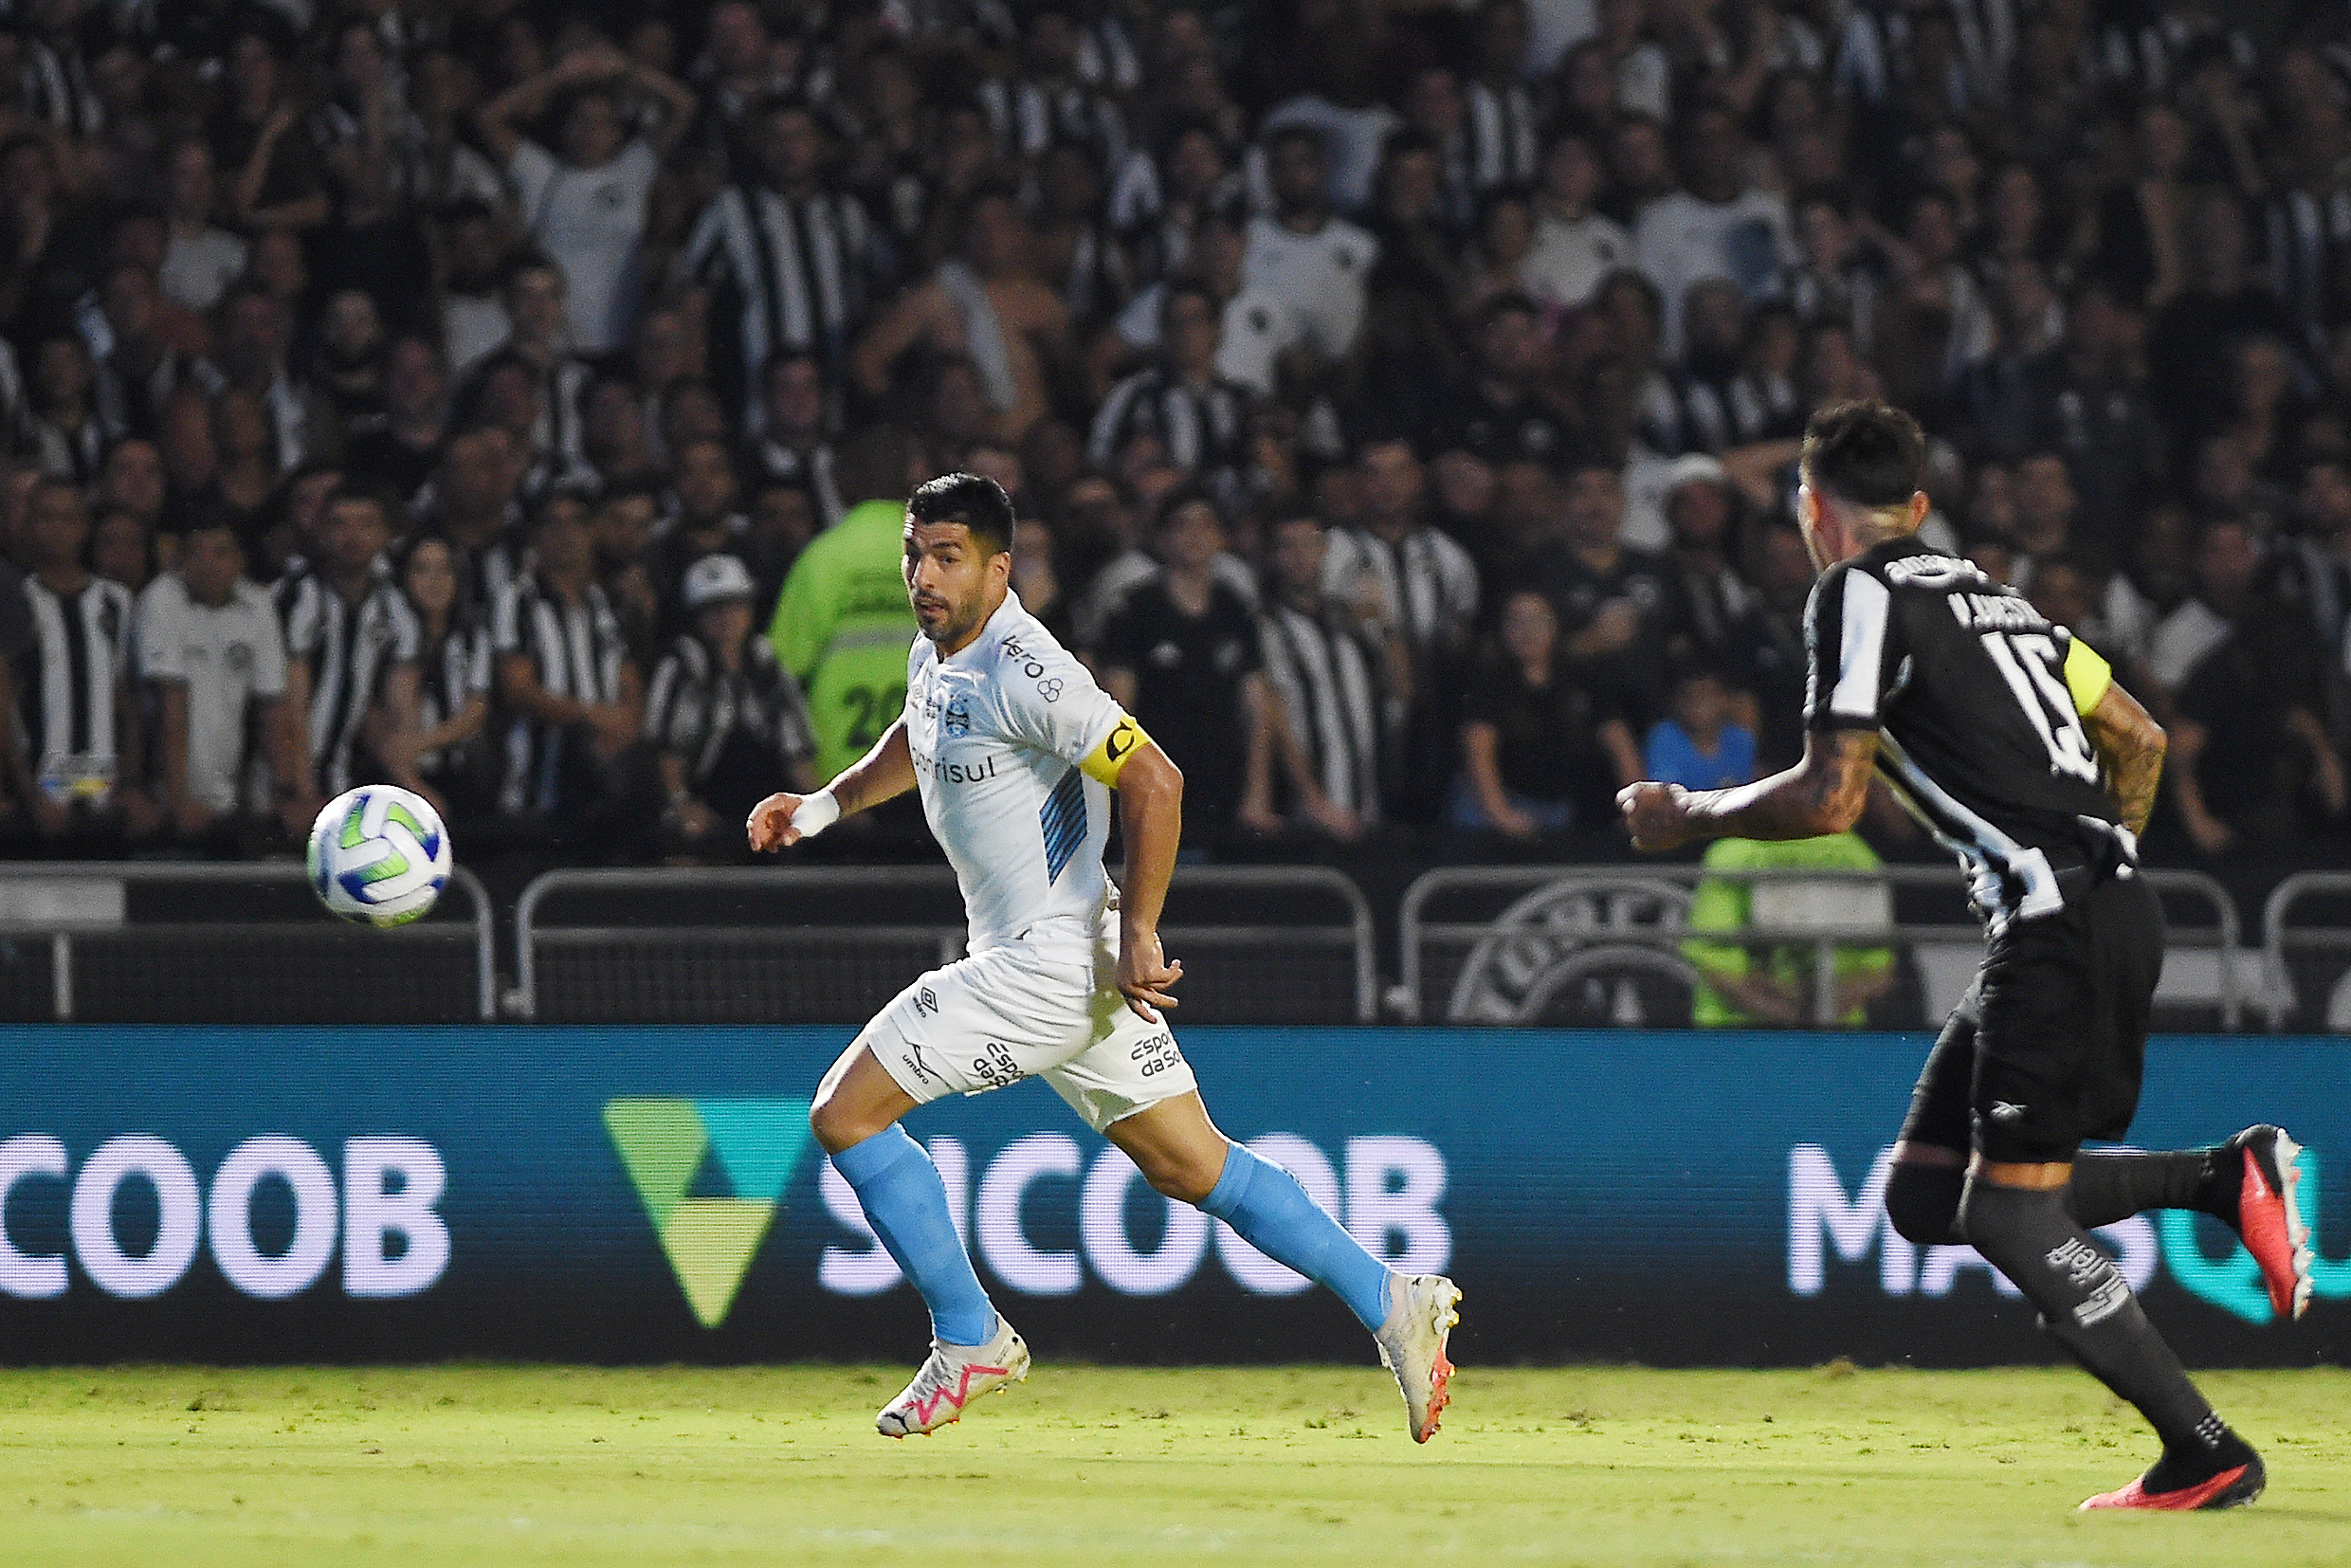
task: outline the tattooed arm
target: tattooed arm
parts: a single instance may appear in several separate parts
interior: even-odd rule
[[[2125,824],[2135,833],[2144,832],[2154,806],[2167,746],[2165,732],[2138,702],[2118,684],[2109,684],[2084,720],[2085,728],[2101,763],[2106,787]]]
[[[1694,839],[1722,837],[1777,840],[1808,838],[1844,831],[1858,819],[1867,799],[1878,741],[1875,728],[1846,727],[1813,731],[1808,737],[1804,759],[1794,768],[1740,788],[1691,793],[1675,785],[1647,782],[1628,786],[1616,798],[1637,848],[1668,850]]]

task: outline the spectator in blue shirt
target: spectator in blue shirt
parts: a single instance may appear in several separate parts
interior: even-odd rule
[[[1733,787],[1751,781],[1756,768],[1756,743],[1753,732],[1732,720],[1732,694],[1720,672],[1701,663],[1685,667],[1671,686],[1668,716],[1651,728],[1646,743],[1646,765],[1649,778],[1679,784],[1693,791]]]

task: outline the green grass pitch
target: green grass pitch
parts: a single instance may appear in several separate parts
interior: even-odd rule
[[[1011,1564],[1564,1562],[1631,1568],[1695,1563],[2056,1568],[2333,1564],[2351,1559],[2351,1372],[2211,1374],[2207,1390],[2269,1458],[2270,1490],[2252,1508],[2214,1516],[2074,1516],[2073,1503],[2131,1476],[2154,1452],[2135,1415],[2071,1372],[1661,1372],[1627,1369],[1464,1370],[1443,1434],[1424,1449],[1409,1442],[1393,1385],[1376,1367],[1153,1371],[1042,1365],[1028,1382],[931,1439],[881,1440],[869,1421],[906,1368],[780,1367],[738,1370],[482,1367],[231,1370],[173,1367],[0,1371],[0,1560],[23,1564],[566,1564],[984,1562]]]

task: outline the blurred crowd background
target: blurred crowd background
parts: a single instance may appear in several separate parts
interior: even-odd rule
[[[1619,851],[1610,797],[1634,777],[1736,783],[1797,757],[1809,564],[1791,515],[1795,440],[1815,406],[1856,395],[1901,402],[1932,434],[1930,530],[2103,650],[2175,738],[2152,853],[2186,865],[2342,836],[2351,809],[2351,12],[2175,0],[737,0],[672,5],[432,0],[19,0],[0,8],[0,545],[1,837],[14,855],[264,854],[297,845],[323,798],[370,779],[428,791],[468,850],[586,860],[737,858],[751,800],[831,776],[897,715],[911,624],[898,579],[900,498],[938,471],[991,474],[1018,503],[1015,587],[1185,769],[1188,853],[1215,858],[1594,856]],[[904,811],[843,828],[838,853],[888,853],[920,830]],[[1888,848],[1916,833],[1880,801],[1864,831]]]

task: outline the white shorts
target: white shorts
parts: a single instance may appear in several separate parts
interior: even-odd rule
[[[1034,1076],[1043,1077],[1097,1132],[1145,1108],[1196,1089],[1196,1081],[1166,1024],[1154,1024],[1136,1014],[1115,984],[1117,947],[1115,939],[1097,942],[1091,956],[1072,946],[999,945],[926,974],[901,993],[858,1036],[902,1089],[920,1104],[955,1093],[975,1095]]]

